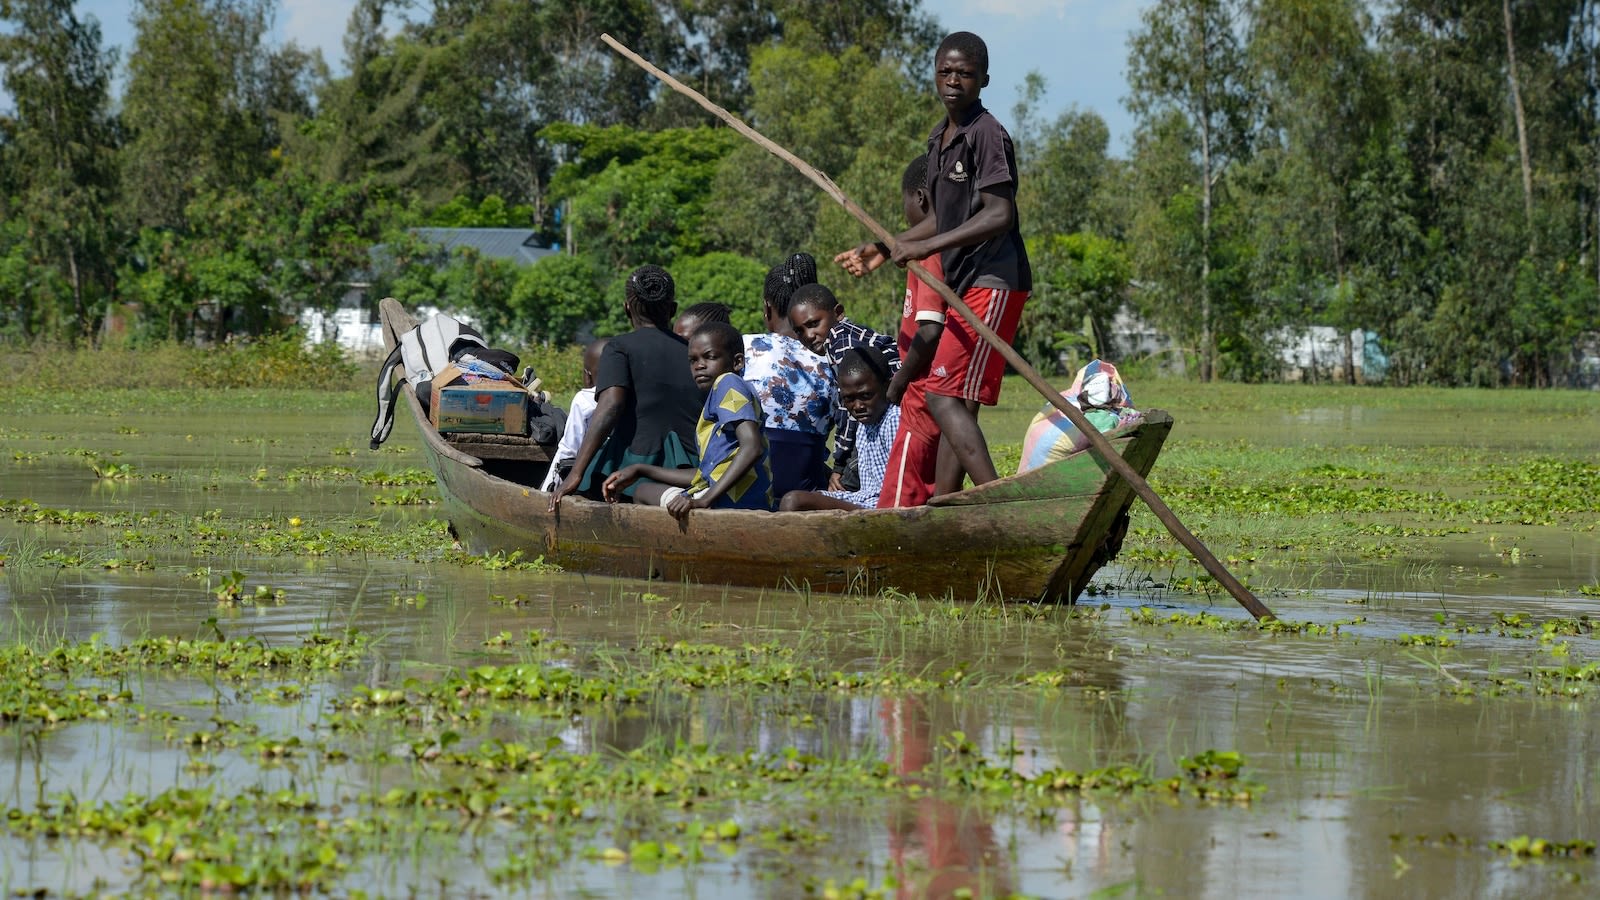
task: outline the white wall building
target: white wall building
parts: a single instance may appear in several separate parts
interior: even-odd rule
[[[353,282],[336,310],[326,314],[316,309],[302,309],[297,317],[309,344],[315,345],[331,340],[356,356],[383,356],[384,346],[374,298],[367,297],[368,284],[364,280]],[[537,232],[530,229],[504,228],[416,228],[410,232],[438,246],[446,258],[458,248],[471,248],[483,257],[508,261],[519,266],[531,265],[547,256],[558,254],[560,249],[542,246]],[[414,310],[419,317],[426,317],[441,310],[431,305],[420,305]],[[451,312],[462,322],[476,328],[481,324],[458,312]],[[386,256],[381,248],[373,248],[374,266]]]

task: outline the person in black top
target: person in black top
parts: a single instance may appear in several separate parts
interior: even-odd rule
[[[1003,341],[1011,342],[1032,286],[1031,269],[1020,231],[1015,203],[1018,173],[1012,141],[1004,128],[981,103],[980,93],[989,83],[987,46],[975,33],[957,31],[945,37],[935,57],[934,86],[948,114],[930,133],[926,188],[934,213],[895,237],[893,253],[882,243],[865,243],[834,257],[849,273],[860,277],[891,259],[900,266],[939,253],[945,282]],[[939,471],[937,493],[959,490],[963,472],[979,485],[998,477],[976,417],[980,406],[996,404],[1005,366],[1003,359],[960,316],[949,316],[926,382],[927,407],[960,462],[960,470]]]
[[[634,330],[609,340],[596,375],[596,408],[570,474],[551,495],[548,508],[554,513],[563,497],[576,492],[598,500],[606,476],[628,465],[639,464],[669,468],[693,467],[697,462],[696,426],[704,399],[689,370],[686,341],[671,331],[671,320],[676,311],[675,288],[670,275],[659,266],[645,265],[629,275],[625,290],[625,310]]]

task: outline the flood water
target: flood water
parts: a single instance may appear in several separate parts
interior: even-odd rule
[[[1115,566],[1097,580],[1111,590],[1075,609],[951,606],[934,599],[836,597],[497,569],[448,558],[445,538],[426,551],[265,553],[209,532],[414,534],[437,514],[427,505],[373,505],[408,485],[369,484],[328,467],[401,474],[425,465],[407,421],[379,454],[364,449],[365,397],[292,413],[266,399],[237,410],[214,399],[191,408],[24,410],[0,430],[0,499],[123,517],[108,524],[37,523],[0,515],[0,625],[7,643],[123,645],[147,636],[255,638],[272,647],[356,628],[375,642],[361,664],[267,701],[285,679],[232,680],[148,670],[128,675],[125,685],[153,716],[57,724],[0,716],[3,805],[15,817],[63,802],[110,803],[180,787],[303,792],[333,820],[380,816],[366,798],[400,787],[526,782],[528,774],[456,772],[396,751],[451,730],[463,748],[498,740],[617,759],[670,747],[883,762],[890,772],[921,779],[964,751],[1025,774],[1128,764],[1161,779],[1204,750],[1237,751],[1257,792],[1245,803],[1155,791],[1069,793],[1025,808],[971,790],[833,791],[777,780],[763,793],[701,797],[690,807],[640,799],[589,808],[570,823],[559,853],[527,819],[474,820],[450,810],[428,813],[436,827],[341,846],[342,874],[317,885],[328,893],[396,896],[807,897],[857,881],[888,896],[1472,897],[1593,896],[1600,876],[1593,854],[1529,859],[1491,846],[1526,836],[1562,843],[1600,840],[1600,690],[1540,696],[1529,669],[1583,665],[1597,658],[1592,632],[1538,639],[1538,622],[1592,616],[1600,600],[1575,588],[1600,584],[1600,515],[1586,528],[1530,525],[1439,536],[1422,551],[1381,558],[1333,555],[1312,565],[1264,566],[1251,577],[1276,588],[1265,599],[1284,620],[1343,624],[1337,635],[1287,635],[1135,621],[1137,611],[1243,617],[1231,600],[1175,592]],[[596,672],[675,642],[795,649],[796,663],[829,672],[966,673],[939,686],[809,691],[671,687],[562,714],[513,706],[455,723],[349,727],[343,697],[442,678],[449,671],[529,660]],[[1359,404],[1259,413],[1244,422],[1181,416],[1169,452],[1240,442],[1255,448],[1477,448],[1590,460],[1600,441],[1600,397],[1587,413],[1509,431],[1452,411]],[[169,893],[125,840],[0,832],[0,887],[49,895]],[[746,838],[682,864],[605,857],[638,841],[686,843],[684,822],[736,820]],[[318,749],[271,761],[249,741],[198,751],[190,733],[243,726],[255,737],[297,738]],[[217,587],[234,570],[274,599],[220,605]],[[131,466],[137,477],[98,478],[89,461]],[[192,522],[189,539],[162,538],[172,520]],[[1521,613],[1532,629],[1495,629],[1504,616]],[[1061,673],[1054,687],[1024,684],[1039,672]],[[1443,646],[1402,637],[1449,635]]]

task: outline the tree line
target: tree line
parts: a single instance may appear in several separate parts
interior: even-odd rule
[[[282,331],[299,307],[333,307],[356,280],[370,293],[468,310],[494,330],[527,341],[567,342],[588,323],[620,328],[621,274],[646,261],[669,267],[685,301],[724,300],[753,331],[764,268],[798,248],[821,256],[861,240],[862,229],[800,177],[603,47],[596,36],[607,30],[823,170],[884,224],[899,222],[898,175],[942,113],[928,84],[940,27],[911,0],[439,0],[423,9],[400,0],[359,0],[344,36],[344,74],[335,76],[319,53],[270,41],[273,0],[137,0],[126,61],[105,49],[99,26],[67,0],[0,0],[0,74],[13,108],[0,111],[0,335],[16,341],[104,341],[111,322],[132,323],[126,341],[209,340]],[[1315,325],[1378,333],[1398,383],[1538,386],[1570,382],[1600,325],[1600,0],[1391,0],[1175,0],[1150,7],[1128,45],[1129,106],[1137,124],[1125,156],[1113,155],[1104,119],[1087,109],[1040,117],[1047,84],[1030,74],[1020,105],[996,112],[1015,136],[1022,175],[1018,204],[1037,279],[1017,346],[1037,363],[1079,346],[1115,349],[1110,320],[1125,305],[1173,337],[1199,377],[1259,380],[1279,375],[1275,341]],[[422,225],[531,227],[565,252],[521,269],[462,250],[448,257],[408,231]],[[833,283],[853,317],[888,328],[899,313],[901,285],[882,277]]]

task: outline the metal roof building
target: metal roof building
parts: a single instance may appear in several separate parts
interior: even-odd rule
[[[542,258],[561,252],[539,244],[538,233],[530,229],[508,228],[457,228],[426,227],[410,229],[411,233],[450,252],[459,247],[471,247],[484,257],[509,261],[518,265],[530,265]]]

